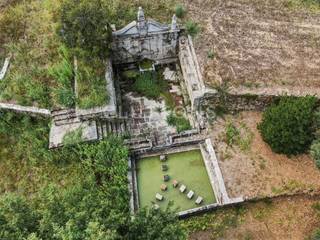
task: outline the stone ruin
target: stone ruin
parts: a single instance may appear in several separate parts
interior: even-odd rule
[[[132,137],[126,140],[132,150],[145,151],[155,148],[179,144],[203,138],[202,134],[205,127],[199,104],[201,99],[206,92],[210,92],[204,85],[199,66],[194,50],[191,37],[186,34],[183,28],[178,25],[176,16],[174,15],[170,24],[162,24],[151,19],[146,19],[143,8],[139,7],[136,20],[119,30],[113,25],[112,42],[112,53],[107,62],[105,77],[110,100],[105,106],[89,109],[65,109],[52,111],[53,122],[50,133],[50,148],[63,146],[63,136],[81,127],[84,141],[92,141],[101,139],[112,133],[118,135],[129,135]],[[170,93],[179,95],[177,99],[181,106],[187,105],[186,109],[188,117],[193,129],[180,133],[175,132],[166,122],[166,113],[158,114],[153,110],[166,108],[158,102],[135,96],[131,93],[125,93],[123,85],[125,85],[117,75],[118,69],[132,69],[136,64],[145,59],[152,61],[154,66],[173,65],[176,71],[172,71],[168,68],[165,69],[165,78],[176,81],[176,85],[172,86]]]

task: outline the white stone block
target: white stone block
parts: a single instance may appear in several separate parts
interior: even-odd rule
[[[203,198],[199,196],[198,197],[195,202],[197,205],[201,204],[201,203],[203,200]]]
[[[160,201],[162,201],[164,197],[160,194],[158,192],[156,195],[156,199]]]
[[[180,189],[179,189],[181,193],[185,192],[186,188],[186,186],[185,185],[181,185]]]
[[[191,189],[187,195],[187,196],[190,200],[194,195],[194,193]]]

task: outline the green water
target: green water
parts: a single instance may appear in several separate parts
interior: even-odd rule
[[[202,157],[200,150],[191,150],[193,151],[182,152],[168,155],[168,159],[165,163],[169,167],[168,171],[164,172],[161,169],[162,162],[160,162],[159,157],[160,156],[144,158],[137,161],[137,176],[140,207],[151,206],[152,202],[156,202],[161,208],[165,208],[170,200],[174,202],[174,207],[178,207],[180,211],[198,207],[195,203],[196,197],[201,196],[204,200],[200,206],[215,203],[216,201]],[[167,191],[164,192],[160,190],[160,185],[164,183],[163,178],[164,173],[170,175],[170,180],[165,183],[168,187]],[[164,196],[164,200],[158,202],[155,198],[156,193],[160,193]],[[180,193],[179,188],[181,184],[187,185],[187,189],[184,193]],[[187,198],[187,193],[191,190],[195,192],[195,194],[191,200]],[[173,179],[179,181],[179,185],[177,188],[173,188],[172,183]]]

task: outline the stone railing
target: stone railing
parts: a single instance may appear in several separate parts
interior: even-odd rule
[[[20,113],[25,113],[33,115],[38,115],[46,117],[51,117],[51,113],[50,110],[46,109],[39,108],[30,106],[24,106],[12,104],[6,103],[0,103],[0,109],[9,110],[14,111]]]

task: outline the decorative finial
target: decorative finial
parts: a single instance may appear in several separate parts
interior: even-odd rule
[[[144,21],[145,20],[144,11],[141,6],[138,8],[138,12],[137,17],[138,23],[140,21]]]
[[[172,18],[171,29],[172,30],[176,30],[177,28],[177,18],[175,14],[174,14]]]
[[[139,7],[138,9],[137,20],[137,26],[140,33],[141,34],[146,34],[147,30],[147,26],[145,18],[144,12],[142,8],[143,7]]]

